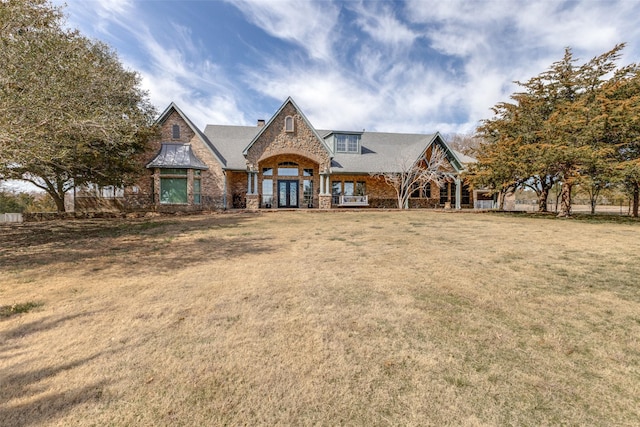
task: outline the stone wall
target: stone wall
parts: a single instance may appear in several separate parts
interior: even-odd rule
[[[314,132],[306,123],[300,112],[289,101],[275,117],[248,151],[247,160],[249,167],[257,169],[260,165],[261,161],[282,154],[303,156],[318,164],[320,170],[329,168],[330,162],[330,156],[323,142],[317,138]],[[285,119],[288,115],[294,118],[294,131],[290,132],[285,132]]]
[[[142,156],[140,162],[142,166],[140,177],[134,185],[125,189],[124,198],[124,209],[128,211],[145,210],[156,210],[164,212],[179,211],[209,210],[222,209],[224,198],[224,177],[222,166],[210,149],[191,128],[187,123],[177,112],[173,111],[166,117],[159,130],[160,139],[151,142],[149,151]],[[162,142],[181,143],[190,144],[195,155],[210,168],[201,172],[201,205],[159,205],[160,178],[144,167],[158,154]],[[190,178],[188,185],[189,200],[193,200],[193,182]],[[173,138],[173,125],[178,125],[180,129],[180,138]]]
[[[247,173],[238,171],[226,171],[227,187],[227,208],[232,209],[241,209],[246,208],[247,178]]]

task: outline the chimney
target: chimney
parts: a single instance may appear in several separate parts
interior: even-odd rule
[[[264,127],[265,125],[265,120],[263,119],[258,119],[257,122],[257,126],[260,127]]]

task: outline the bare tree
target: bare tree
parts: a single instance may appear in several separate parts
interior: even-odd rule
[[[420,158],[416,159],[401,158],[396,163],[397,172],[377,172],[371,173],[372,176],[381,178],[396,191],[397,205],[399,209],[408,209],[409,205],[409,199],[413,191],[418,188],[422,189],[429,183],[433,183],[440,188],[451,174],[452,170],[444,152],[438,147],[434,146],[429,157],[426,151]]]

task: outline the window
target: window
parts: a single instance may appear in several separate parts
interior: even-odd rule
[[[303,179],[303,203],[305,206],[312,207],[313,203],[313,181],[309,179],[305,179],[304,181]]]
[[[172,138],[175,139],[180,139],[180,126],[176,124],[175,123],[172,127]]]
[[[273,198],[273,179],[263,179],[262,184],[262,200],[263,206],[269,208],[272,206]]]
[[[413,198],[419,198],[420,196],[420,187],[419,183],[413,183],[411,187],[411,192],[410,197]]]
[[[171,178],[163,177],[160,181],[160,202],[163,204],[187,204],[187,178]]]
[[[336,148],[336,152],[355,153],[359,152],[360,139],[360,135],[356,134],[336,134],[335,137]]]
[[[346,181],[345,183],[344,181],[344,195],[347,196],[353,196],[354,194],[354,182],[350,181]]]
[[[312,177],[313,175],[313,169],[303,169],[303,176],[308,177]]]
[[[357,181],[356,184],[355,195],[358,196],[365,196],[366,194],[366,183],[363,181]]]
[[[187,169],[160,169],[160,174],[163,175],[187,175]]]
[[[165,204],[188,204],[187,191],[187,169],[160,169],[160,203]]]
[[[412,186],[411,194],[410,198],[430,198],[431,196],[431,183],[427,183],[422,186],[421,187],[419,183],[414,183]]]
[[[289,116],[285,117],[285,132],[294,132],[294,120],[292,116]]]
[[[339,197],[341,194],[341,189],[342,185],[341,181],[332,181],[332,189],[333,203],[338,205],[339,201]]]
[[[444,183],[442,187],[440,187],[440,204],[444,204],[448,202],[449,200],[448,191],[449,183]]]
[[[284,162],[278,164],[278,176],[297,176],[299,175],[298,164],[293,162]]]
[[[194,178],[193,186],[194,198],[194,204],[201,204],[201,182],[200,178]]]
[[[461,204],[464,205],[469,205],[470,203],[470,193],[468,185],[463,185],[461,191]]]
[[[263,176],[272,176],[273,174],[273,168],[263,168],[263,173],[262,171]]]

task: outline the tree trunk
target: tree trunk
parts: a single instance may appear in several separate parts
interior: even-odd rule
[[[547,205],[548,198],[550,187],[543,186],[541,191],[538,196],[538,212],[548,212]]]
[[[640,198],[640,184],[636,183],[634,184],[633,193],[633,202],[632,213],[633,217],[638,217],[639,204]]]
[[[506,192],[507,191],[503,190],[499,193],[499,199],[498,197],[499,205],[498,210],[500,211],[504,211],[505,198]]]
[[[64,192],[61,197],[59,194],[54,191],[47,191],[47,192],[52,198],[56,205],[57,211],[58,213],[62,213],[66,212],[64,200]]]
[[[560,212],[558,213],[558,217],[571,217],[571,193],[573,184],[566,182],[564,182],[561,189],[560,199]]]

